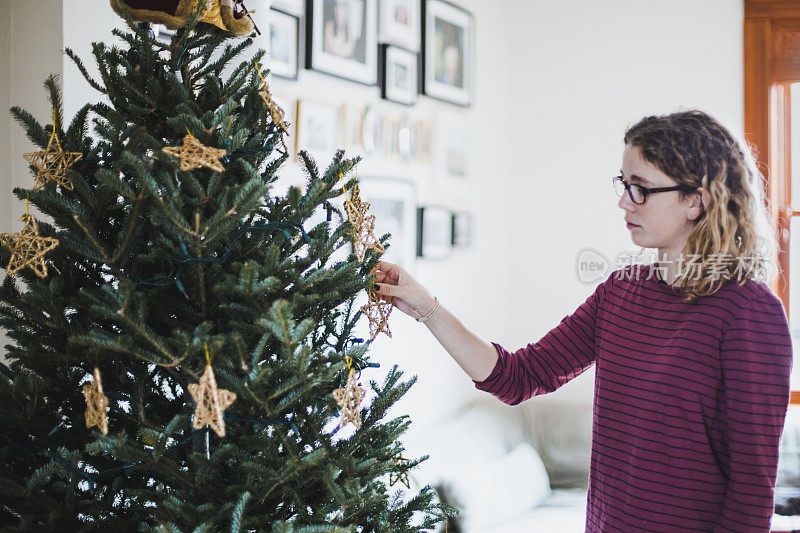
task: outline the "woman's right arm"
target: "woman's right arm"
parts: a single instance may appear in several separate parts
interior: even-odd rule
[[[424,322],[438,341],[468,375],[476,382],[484,381],[491,373],[497,363],[498,353],[493,345],[481,339],[469,330],[451,313],[440,303],[438,309]],[[429,313],[435,306],[435,298],[401,267],[391,263],[382,261],[378,263],[375,292],[406,314],[416,319]]]

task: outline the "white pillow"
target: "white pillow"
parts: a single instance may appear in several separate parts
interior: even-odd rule
[[[453,505],[462,512],[461,519],[465,533],[478,532],[494,524],[498,524],[515,518],[534,508],[547,498],[551,492],[547,472],[538,454],[530,444],[522,443],[506,455],[487,461],[469,463],[459,468],[452,468],[442,472],[443,483],[449,487]]]

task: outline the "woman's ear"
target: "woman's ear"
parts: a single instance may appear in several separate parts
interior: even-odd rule
[[[687,218],[691,221],[697,221],[709,207],[711,200],[711,196],[708,190],[703,187],[699,187],[687,200],[688,204]]]

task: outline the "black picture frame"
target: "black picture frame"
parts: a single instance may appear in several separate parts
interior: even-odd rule
[[[370,86],[376,85],[378,80],[378,55],[377,27],[378,19],[377,0],[363,0],[362,26],[359,30],[359,37],[349,42],[340,42],[336,35],[336,21],[331,20],[331,10],[335,8],[335,0],[307,0],[306,11],[305,68],[340,78]],[[359,59],[363,54],[363,62]],[[350,32],[344,31],[346,36]]]
[[[381,97],[386,100],[412,107],[416,102],[418,94],[418,88],[419,54],[401,47],[389,44],[381,44],[379,58],[379,84],[381,88]],[[409,77],[405,88],[397,85],[398,71],[391,66],[396,64],[405,66],[405,75]]]
[[[298,79],[300,62],[302,57],[301,42],[301,24],[300,17],[293,13],[272,7],[270,10],[270,21],[269,25],[270,39],[270,75],[280,78],[295,81]],[[273,46],[273,23],[275,16],[291,21],[295,28],[295,36],[292,43],[294,55],[294,63],[285,62],[291,66],[288,70],[274,68],[275,62]]]
[[[473,96],[474,34],[473,30],[474,22],[472,13],[446,0],[423,0],[421,12],[421,54],[419,84],[419,92],[429,97],[464,107],[471,107]],[[447,35],[441,39],[447,40],[453,44],[440,51],[432,43],[433,37],[437,31]],[[446,67],[444,63],[449,62],[453,64]]]
[[[417,207],[417,257],[428,259],[444,259],[450,254],[452,247],[452,220],[450,211],[442,207],[429,205]]]

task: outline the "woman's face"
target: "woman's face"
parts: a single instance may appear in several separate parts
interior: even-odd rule
[[[625,219],[633,241],[638,246],[669,252],[671,261],[678,258],[672,254],[679,254],[695,225],[694,220],[703,212],[698,195],[693,195],[683,199],[681,191],[668,191],[649,194],[644,205],[640,205],[632,202],[627,192],[620,198],[618,205],[625,213]],[[621,173],[626,183],[636,183],[648,188],[679,186],[679,183],[642,157],[640,148],[627,144],[623,153]]]

